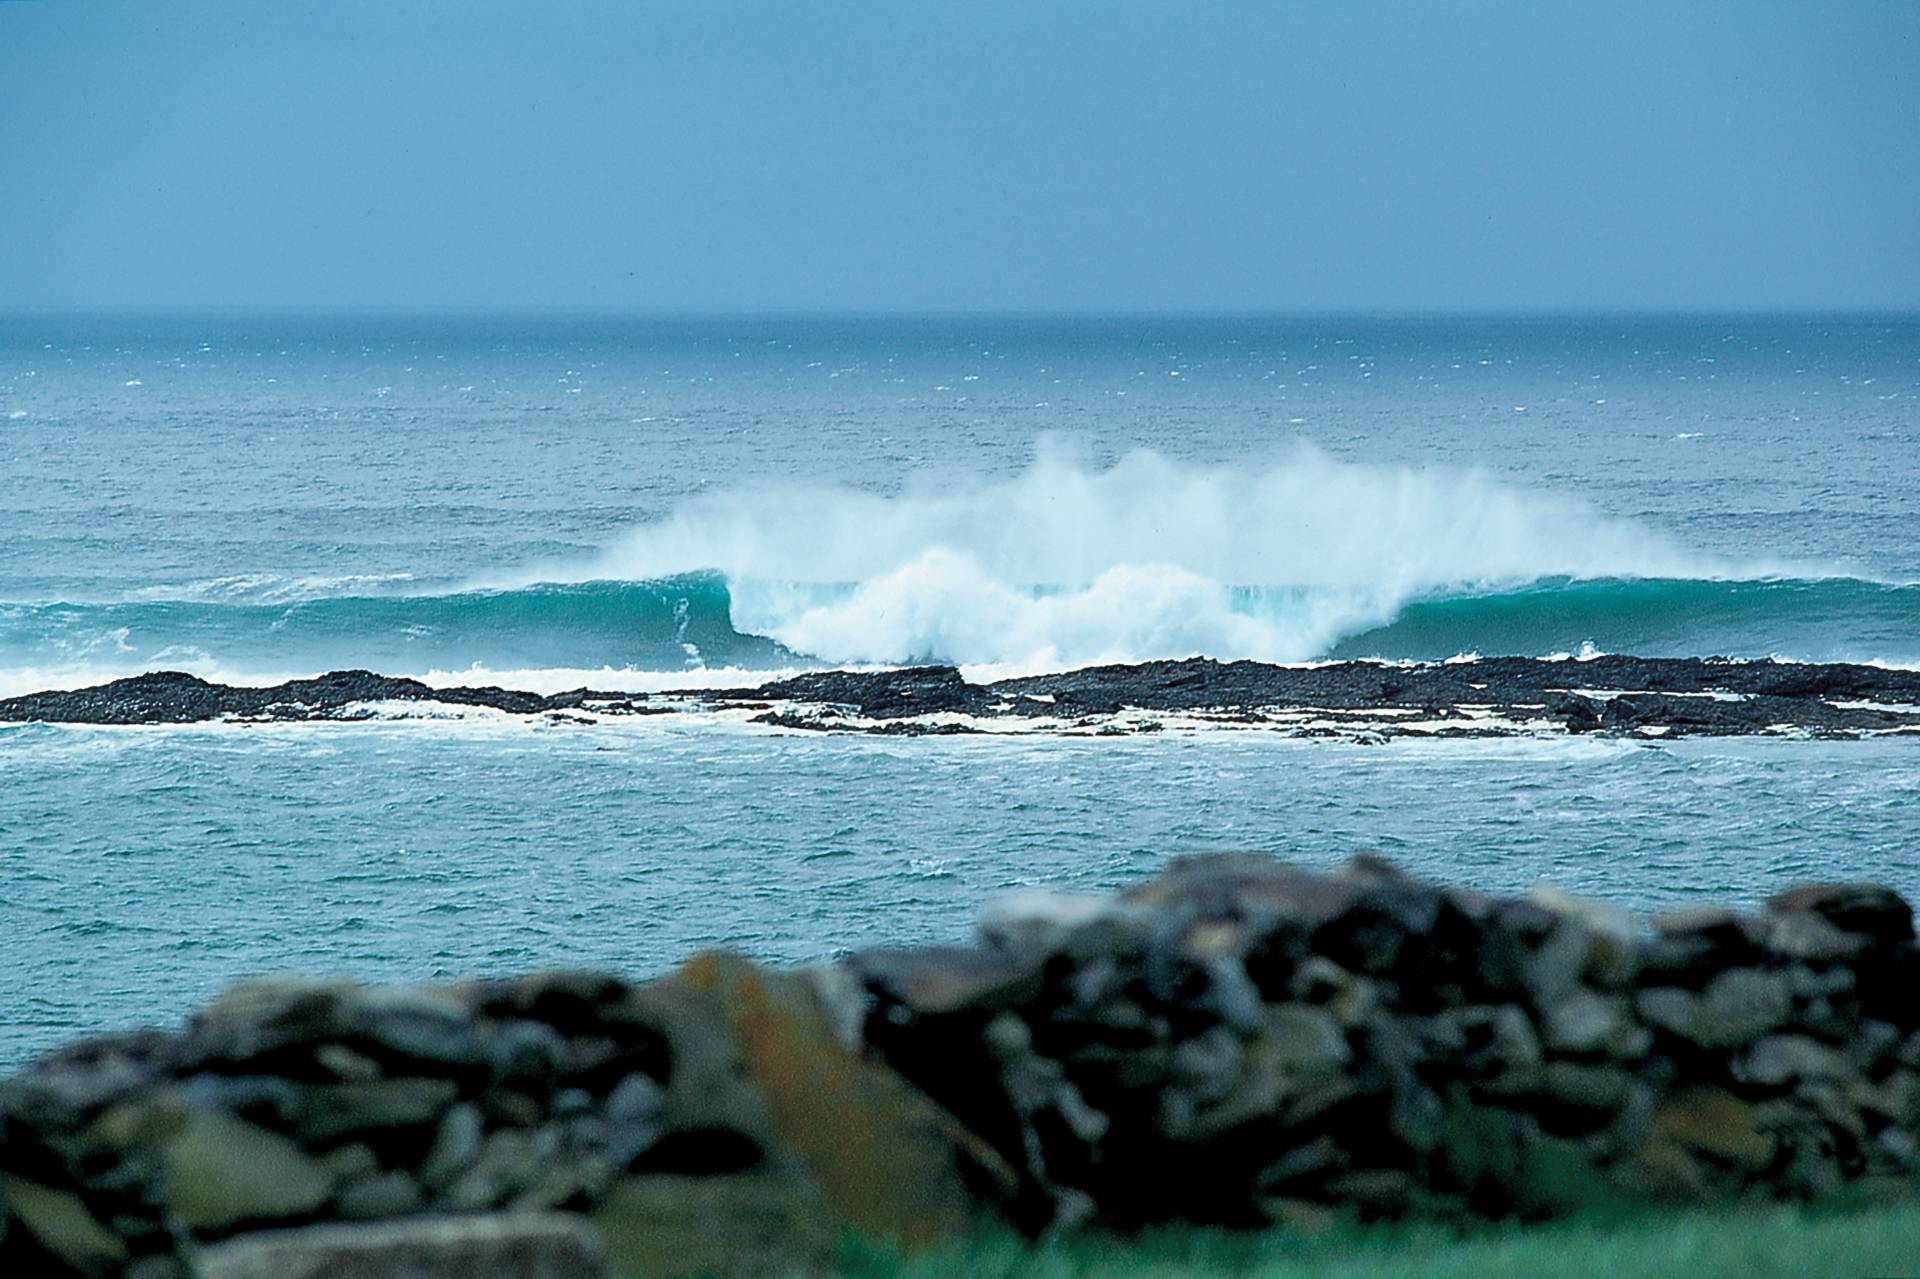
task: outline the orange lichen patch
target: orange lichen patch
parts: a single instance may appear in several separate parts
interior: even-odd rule
[[[674,979],[717,996],[737,1038],[748,1069],[766,1099],[775,1143],[799,1156],[826,1191],[833,1212],[842,1224],[871,1237],[890,1238],[912,1247],[952,1237],[967,1225],[973,1201],[962,1175],[962,1159],[971,1159],[1010,1187],[1015,1176],[994,1153],[944,1111],[885,1066],[848,1051],[836,1037],[812,984],[801,974],[766,971],[737,956],[707,952],[686,964]]]

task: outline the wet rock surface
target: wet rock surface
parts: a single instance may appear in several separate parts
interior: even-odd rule
[[[837,963],[783,971],[712,953],[655,982],[575,970],[443,987],[380,987],[286,978],[237,985],[175,1032],[139,1031],[78,1042],[0,1084],[0,1274],[169,1276],[279,1274],[791,1274],[830,1268],[842,1231],[919,1246],[951,1238],[987,1215],[1032,1232],[1190,1222],[1246,1227],[1338,1217],[1551,1217],[1619,1201],[1794,1199],[1920,1190],[1920,949],[1909,904],[1877,884],[1813,884],[1775,895],[1759,913],[1703,909],[1646,920],[1544,888],[1510,900],[1421,882],[1372,857],[1324,874],[1253,854],[1178,858],[1156,879],[1114,898],[1025,891],[988,905],[972,945],[856,953]]]
[[[379,704],[487,708],[516,715],[601,716],[737,711],[775,728],[913,735],[1000,731],[1018,723],[1061,732],[1155,731],[1165,726],[1152,715],[1185,717],[1191,724],[1271,728],[1305,735],[1394,736],[1490,736],[1520,733],[1594,733],[1662,738],[1780,733],[1838,736],[1920,732],[1920,672],[1855,665],[1604,656],[1576,661],[1511,657],[1424,664],[1345,662],[1306,667],[1196,659],[1110,666],[973,685],[953,667],[814,672],[750,688],[650,694],[580,689],[550,696],[493,687],[435,688],[414,680],[349,670],[263,688],[213,684],[179,672],[159,672],[82,690],[44,692],[0,701],[0,721],[134,724],[372,718]]]
[[[347,707],[389,701],[489,707],[523,715],[550,708],[557,699],[496,688],[435,689],[416,680],[383,676],[366,671],[341,671],[261,688],[212,683],[182,672],[154,672],[82,690],[44,692],[0,701],[0,720],[121,725],[201,722],[225,717],[267,720],[294,720],[332,717]]]

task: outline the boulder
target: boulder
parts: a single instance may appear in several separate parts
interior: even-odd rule
[[[767,1167],[755,1171],[713,1176],[650,1175],[622,1178],[611,1185],[592,1211],[591,1220],[604,1242],[610,1274],[626,1279],[692,1279],[696,1276],[747,1279],[798,1276],[831,1271],[838,1241],[825,1191],[809,1176],[795,1167]]]
[[[161,1146],[164,1183],[161,1202],[181,1224],[195,1231],[219,1230],[248,1222],[303,1216],[318,1211],[331,1197],[334,1182],[328,1170],[289,1139],[216,1111],[193,1109],[184,1113],[177,1128]]]
[[[513,1276],[517,1279],[605,1279],[609,1275],[600,1238],[584,1220],[569,1214],[512,1214],[424,1217],[374,1224],[327,1224],[247,1234],[201,1250],[193,1261],[196,1279],[476,1279],[483,1276]]]
[[[1708,1169],[1681,1143],[1658,1137],[1633,1149],[1616,1163],[1612,1171],[1613,1184],[1630,1200],[1651,1200],[1690,1204],[1700,1204],[1710,1198],[1712,1179]]]
[[[456,1084],[447,1079],[416,1077],[314,1086],[304,1090],[305,1110],[294,1131],[300,1141],[309,1146],[324,1146],[353,1134],[435,1126],[459,1094]]]
[[[178,1047],[177,1038],[154,1030],[92,1037],[53,1051],[19,1078],[0,1083],[0,1114],[12,1115],[43,1131],[78,1124],[104,1107],[142,1092],[156,1073],[170,1069]]]
[[[450,1107],[442,1117],[434,1142],[419,1169],[420,1182],[430,1189],[442,1189],[471,1167],[480,1155],[484,1137],[484,1119],[478,1107],[468,1102],[460,1102]]]
[[[628,1170],[662,1135],[661,1115],[665,1104],[666,1092],[651,1076],[636,1072],[614,1087],[606,1099],[602,1118],[605,1126],[603,1152],[610,1167],[617,1171]]]
[[[453,990],[418,986],[381,986],[362,989],[356,996],[357,1031],[363,1045],[385,1057],[397,1059],[420,1073],[441,1073],[479,1065],[482,1059],[482,1044],[477,1023],[468,1004]]]
[[[1857,935],[1876,947],[1895,946],[1916,940],[1912,907],[1896,892],[1882,885],[1866,883],[1838,884],[1812,884],[1793,887],[1767,900],[1767,910],[1776,916],[1809,911],[1843,932]]]
[[[314,1050],[313,1059],[316,1065],[334,1079],[343,1083],[365,1083],[380,1079],[383,1073],[379,1064],[371,1058],[340,1043],[323,1043]]]
[[[1535,1008],[1544,1010],[1562,1001],[1578,988],[1588,968],[1594,944],[1594,936],[1580,920],[1569,917],[1560,920],[1544,938],[1523,964],[1523,983]]]
[[[290,1048],[306,1048],[352,1035],[357,1027],[352,1004],[360,990],[351,982],[277,976],[237,983],[204,1007],[189,1021],[177,1061],[182,1069],[229,1063],[251,1063]]]
[[[1289,985],[1290,993],[1300,1002],[1325,1007],[1342,1029],[1351,1030],[1371,1021],[1381,1006],[1380,985],[1372,979],[1356,976],[1323,956],[1311,955],[1297,965]]]
[[[1762,928],[1762,944],[1769,953],[1783,959],[1820,964],[1842,963],[1856,958],[1868,944],[1866,938],[1840,929],[1819,914],[1809,910],[1794,910],[1767,916]]]
[[[1774,1139],[1760,1128],[1754,1111],[1747,1103],[1722,1089],[1702,1086],[1683,1089],[1666,1099],[1653,1113],[1653,1128],[1660,1136],[1687,1149],[1703,1153],[1742,1169],[1757,1170],[1769,1164],[1774,1152]]]
[[[846,963],[863,981],[915,1017],[939,1017],[967,1011],[989,1016],[1036,997],[1040,988],[1040,966],[1025,948],[1015,950],[944,947],[867,951],[854,956]]]
[[[1336,961],[1358,972],[1391,968],[1406,937],[1428,932],[1440,910],[1440,892],[1403,874],[1376,858],[1358,859],[1333,875],[1306,870],[1264,855],[1231,853],[1176,856],[1158,879],[1126,893],[1122,901],[1152,913],[1158,926],[1182,932],[1195,919],[1237,920],[1253,935],[1281,935],[1298,941],[1314,936]]]
[[[147,1254],[131,1261],[121,1274],[121,1279],[189,1279],[189,1272],[186,1264],[172,1254]]]
[[[1336,1017],[1329,1011],[1301,1004],[1283,1004],[1266,1007],[1262,1026],[1249,1050],[1249,1055],[1264,1067],[1303,1080],[1319,1080],[1332,1076],[1352,1060],[1352,1050]]]
[[[1761,1040],[1733,1064],[1733,1076],[1740,1082],[1766,1088],[1780,1087],[1799,1081],[1844,1081],[1857,1076],[1853,1066],[1844,1054],[1809,1037],[1797,1035],[1776,1035]]]
[[[1604,1054],[1622,1059],[1633,1059],[1646,1055],[1649,1037],[1634,1020],[1627,1000],[1623,997],[1598,995],[1582,986],[1571,990],[1542,1011],[1542,1039],[1549,1050],[1577,1055]]]
[[[381,1167],[379,1157],[369,1145],[356,1142],[336,1147],[317,1156],[318,1161],[338,1181],[368,1176],[378,1172]]]
[[[335,1197],[335,1210],[339,1216],[350,1219],[378,1219],[405,1215],[419,1210],[424,1205],[424,1197],[419,1185],[404,1171],[395,1170],[387,1172],[376,1172],[342,1182]]]
[[[48,1252],[82,1275],[99,1276],[115,1273],[128,1256],[124,1243],[100,1223],[76,1194],[0,1174],[0,1234],[9,1212],[16,1221],[15,1229],[23,1227]]]
[[[1884,1123],[1906,1129],[1920,1127],[1920,1074],[1904,1069],[1894,1069],[1878,1082],[1857,1084],[1855,1095],[1863,1109],[1879,1117]]]
[[[276,1130],[285,1131],[295,1126],[304,1116],[309,1105],[306,1089],[292,1080],[274,1075],[209,1073],[191,1075],[179,1081],[176,1090],[178,1097],[190,1106],[223,1111]]]
[[[1732,909],[1706,907],[1654,914],[1651,921],[1655,935],[1642,952],[1642,982],[1694,986],[1696,981],[1728,967],[1755,962],[1763,953],[1754,938],[1756,922]]]
[[[1365,1220],[1403,1216],[1414,1197],[1417,1188],[1411,1174],[1399,1168],[1366,1168],[1344,1172],[1326,1181],[1322,1194]]]
[[[1218,1019],[1240,1033],[1258,1033],[1262,1020],[1264,1007],[1260,990],[1250,977],[1241,958],[1232,954],[1218,954],[1193,964],[1191,970],[1198,979],[1196,988],[1186,993],[1185,998],[1193,1007]]]
[[[568,1039],[596,1035],[607,1027],[607,1010],[620,1004],[632,987],[623,977],[605,971],[574,969],[551,969],[538,971],[504,983],[488,983],[474,992],[476,1006],[498,1020],[526,1019],[547,1024]]]
[[[1535,1081],[1544,1058],[1538,1035],[1524,1010],[1513,1004],[1475,1005],[1446,1010],[1417,1024],[1428,1057],[1446,1064],[1452,1072],[1483,1080],[1502,1080],[1513,1089],[1526,1089]]]
[[[1629,986],[1637,974],[1640,961],[1641,928],[1629,913],[1617,906],[1577,897],[1546,885],[1536,885],[1527,895],[1528,901],[1558,914],[1580,926],[1587,935],[1586,959],[1582,974],[1585,979],[1605,989],[1616,990]]]
[[[1163,1109],[1160,1126],[1171,1136],[1184,1140],[1201,1140],[1252,1122],[1278,1118],[1284,1122],[1296,1122],[1352,1093],[1343,1075],[1354,1054],[1335,1018],[1324,1009],[1303,1005],[1279,1005],[1268,1008],[1262,1030],[1245,1044],[1222,1027],[1185,1041],[1175,1049],[1174,1064],[1196,1106]]]
[[[617,1084],[609,1100],[609,1141],[624,1131],[624,1147],[655,1172],[739,1171],[760,1162],[772,1142],[767,1109],[725,1007],[712,991],[668,979],[633,988],[601,1014],[629,1033],[659,1038],[659,1090]],[[618,1096],[617,1114],[610,1103]]]
[[[1621,1108],[1629,1097],[1632,1087],[1632,1077],[1619,1067],[1610,1065],[1592,1065],[1560,1060],[1550,1060],[1542,1067],[1540,1089],[1541,1093],[1580,1110],[1611,1113]]]
[[[991,1173],[1009,1193],[1018,1181],[998,1155],[888,1067],[848,1052],[838,1041],[810,982],[801,974],[768,971],[738,957],[709,953],[683,967],[672,980],[716,998],[753,1082],[766,1103],[769,1127],[777,1147],[796,1156],[822,1187],[836,1220],[869,1236],[917,1246],[952,1237],[968,1225],[974,1203],[963,1173],[968,1165]]]
[[[444,1189],[439,1200],[457,1211],[479,1211],[501,1206],[515,1195],[538,1182],[560,1154],[561,1136],[553,1127],[499,1129],[486,1137],[474,1162]]]
[[[1024,962],[1062,953],[1084,961],[1104,954],[1121,955],[1138,953],[1148,941],[1149,922],[1145,913],[1124,901],[1100,896],[1040,891],[1025,891],[997,896],[982,909],[978,924],[979,935],[988,946],[1006,952]]]
[[[1641,1016],[1651,1024],[1703,1048],[1727,1048],[1749,1044],[1787,1022],[1793,1008],[1788,976],[1778,971],[1737,967],[1717,975],[1699,993],[1678,987],[1657,987],[1641,990],[1636,1001]]]
[[[1214,1026],[1206,1031],[1176,1043],[1169,1052],[1169,1065],[1175,1079],[1191,1097],[1204,1105],[1229,1095],[1246,1077],[1247,1046],[1237,1034],[1223,1026]],[[1038,1058],[1057,1074],[1060,1066],[1049,1059]],[[1007,1043],[1008,1035],[1003,1031],[995,1036],[997,1045]]]

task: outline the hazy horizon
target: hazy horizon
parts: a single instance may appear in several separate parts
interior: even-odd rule
[[[1920,320],[1920,306],[1844,307],[1464,309],[1397,310],[1329,307],[1313,309],[1200,308],[1116,309],[1026,308],[973,309],[783,308],[725,310],[677,309],[502,309],[482,307],[378,306],[343,307],[201,306],[79,306],[51,305],[0,306],[0,317],[19,319],[45,317],[120,319],[429,319],[597,321],[780,321],[827,320],[892,322],[1032,320],[1037,321],[1168,320],[1270,321],[1495,322],[1646,320],[1821,320],[1863,322]]]
[[[1129,4],[790,7],[746,0],[704,6],[584,3],[552,11],[506,2],[272,8],[223,0],[163,6],[0,3],[0,150],[16,188],[0,210],[0,308],[92,312],[690,315],[1454,315],[1911,313],[1920,302],[1920,6],[1735,4],[1285,6],[1229,4],[1182,12]]]

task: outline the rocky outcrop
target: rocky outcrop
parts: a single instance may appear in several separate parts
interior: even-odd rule
[[[417,681],[352,670],[263,688],[216,685],[179,672],[151,673],[84,690],[43,692],[0,701],[0,720],[108,724],[372,718],[381,708],[482,707],[517,715],[543,714],[571,719],[685,712],[737,714],[776,728],[911,735],[990,731],[1157,732],[1172,718],[1185,726],[1259,727],[1301,735],[1366,738],[1591,733],[1650,738],[1794,733],[1828,736],[1920,734],[1920,672],[1854,665],[1607,657],[1576,661],[1511,657],[1417,664],[1346,662],[1304,667],[1197,659],[1111,666],[974,685],[952,667],[814,672],[748,689],[708,689],[654,695],[582,689],[549,696],[492,687],[434,688]]]
[[[711,954],[656,982],[574,971],[418,990],[284,979],[236,986],[175,1033],[135,1032],[73,1044],[0,1086],[0,1274],[169,1275],[483,1273],[508,1255],[557,1275],[768,1274],[828,1268],[844,1229],[914,1247],[949,1237],[985,1213],[1034,1232],[1192,1221],[1237,1226],[1414,1216],[1548,1217],[1618,1200],[1707,1201],[1913,1192],[1920,1169],[1920,955],[1907,902],[1877,885],[1813,885],[1778,895],[1756,914],[1704,909],[1642,920],[1545,889],[1511,900],[1424,883],[1369,858],[1324,875],[1253,855],[1179,859],[1158,879],[1112,899],[1029,892],[990,904],[973,946],[868,952],[794,972]]]
[[[483,706],[523,715],[551,708],[555,700],[534,694],[489,687],[436,689],[416,680],[383,676],[366,671],[337,671],[309,679],[262,687],[216,684],[182,672],[155,672],[75,691],[48,691],[0,701],[0,721],[86,723],[111,725],[203,722],[223,718],[272,720],[329,718],[348,708],[384,702],[436,703],[457,706]]]

